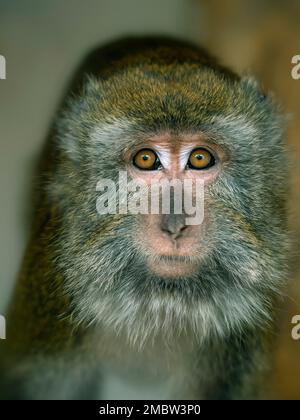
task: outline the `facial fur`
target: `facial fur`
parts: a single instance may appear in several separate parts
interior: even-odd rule
[[[68,101],[57,121],[57,132],[55,138],[57,157],[55,166],[50,173],[47,188],[50,206],[55,208],[56,228],[51,238],[51,245],[54,249],[54,264],[65,280],[65,292],[72,301],[71,313],[77,323],[96,324],[125,332],[131,342],[142,344],[160,334],[171,340],[179,333],[192,331],[196,340],[201,341],[213,336],[221,337],[232,331],[238,332],[247,327],[266,324],[271,315],[273,300],[282,285],[286,247],[286,158],[282,142],[283,119],[270,98],[262,94],[253,80],[239,77],[217,65],[208,64],[196,49],[183,57],[166,46],[152,48],[144,55],[137,53],[128,54],[118,61],[113,72],[104,71],[97,76],[87,75],[80,91]],[[187,144],[206,145],[218,151],[219,160],[217,173],[208,177],[205,186],[205,218],[201,226],[193,229],[181,248],[189,252],[175,255],[170,252],[156,250],[160,240],[156,221],[148,215],[99,215],[96,211],[96,186],[99,179],[108,178],[117,181],[119,170],[128,170],[128,160],[123,156],[152,142],[170,151],[178,145],[179,162],[183,146]],[[168,275],[159,275],[177,264],[179,268]],[[167,166],[170,159],[165,151],[164,158]]]

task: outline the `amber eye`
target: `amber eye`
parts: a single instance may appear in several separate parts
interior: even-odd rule
[[[154,170],[158,169],[161,165],[160,161],[158,157],[155,152],[149,149],[143,149],[136,154],[133,160],[134,165],[140,169],[143,170]]]
[[[193,150],[189,157],[187,167],[191,169],[201,170],[209,168],[215,164],[215,160],[212,154],[207,150],[202,148],[198,148],[198,149]]]

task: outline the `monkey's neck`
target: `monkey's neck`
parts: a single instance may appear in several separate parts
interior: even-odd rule
[[[119,336],[109,333],[100,334],[96,334],[93,339],[98,343],[93,344],[97,350],[97,358],[101,365],[103,398],[108,399],[112,398],[129,399],[174,399],[187,397],[190,398],[191,394],[195,393],[195,398],[199,394],[199,390],[194,389],[195,385],[195,381],[193,377],[195,357],[195,344],[191,345],[192,340],[188,340],[188,337],[179,337],[177,341],[173,343],[164,341],[163,337],[158,337],[151,342],[146,343],[141,348],[138,344],[134,345],[121,335]]]

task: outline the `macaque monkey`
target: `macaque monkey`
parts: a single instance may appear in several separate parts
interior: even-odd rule
[[[35,193],[32,233],[18,282],[7,315],[7,340],[1,342],[1,399],[242,399],[263,398],[267,390],[266,380],[272,367],[272,351],[276,337],[277,311],[286,277],[287,231],[286,199],[287,195],[287,158],[283,142],[284,119],[271,98],[263,93],[253,79],[240,76],[219,64],[203,50],[186,42],[163,38],[147,37],[117,41],[91,54],[76,76],[57,116],[41,164],[39,180]],[[95,190],[100,179],[108,179],[118,183],[119,171],[127,172],[129,180],[142,181],[148,188],[153,181],[188,180],[202,182],[204,214],[200,224],[186,224],[186,214],[174,212],[174,194],[170,194],[170,213],[145,214],[124,212],[101,214],[95,209],[100,193]]]

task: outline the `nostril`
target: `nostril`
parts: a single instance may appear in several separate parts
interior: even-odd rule
[[[177,235],[181,233],[184,230],[184,226],[183,228],[177,229],[178,230],[166,228],[162,228],[162,231],[170,235],[171,236]]]
[[[171,234],[173,235],[170,235],[174,238],[172,239],[177,239],[181,237],[184,231],[186,230],[187,226],[183,226],[180,228],[175,232]]]
[[[181,236],[184,231],[186,230],[187,226],[185,225],[184,218],[180,215],[167,215],[163,217],[162,225],[161,226],[161,230],[166,233],[174,239],[176,239]]]

